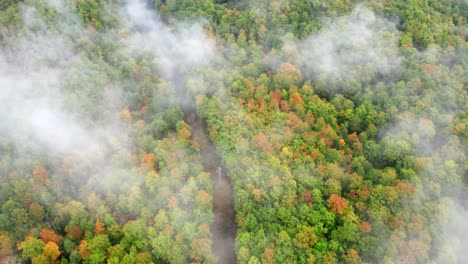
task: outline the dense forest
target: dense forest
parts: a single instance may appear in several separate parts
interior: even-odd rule
[[[468,243],[468,103],[467,96],[468,66],[467,24],[468,4],[466,0],[115,0],[0,0],[0,263],[355,263],[468,263]]]

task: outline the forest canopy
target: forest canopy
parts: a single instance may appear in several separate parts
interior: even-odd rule
[[[468,263],[468,164],[466,160],[468,137],[467,93],[468,53],[466,21],[468,6],[465,0],[253,0],[0,0],[0,263],[398,263]]]

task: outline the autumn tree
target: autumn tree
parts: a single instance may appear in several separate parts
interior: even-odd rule
[[[342,214],[347,210],[348,206],[348,204],[346,200],[342,197],[336,194],[331,194],[329,200],[329,206],[332,212],[339,213],[337,214]]]

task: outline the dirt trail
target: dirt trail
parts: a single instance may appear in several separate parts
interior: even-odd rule
[[[236,257],[234,248],[234,244],[236,232],[235,215],[232,192],[232,186],[230,180],[226,174],[225,168],[221,166],[221,159],[217,153],[214,145],[208,137],[206,124],[197,118],[195,114],[190,114],[190,117],[186,118],[187,122],[192,128],[192,139],[200,144],[200,150],[201,160],[205,171],[210,172],[214,186],[213,208],[214,218],[214,223],[211,228],[213,235],[213,252],[218,258],[220,264],[227,264],[236,263]]]

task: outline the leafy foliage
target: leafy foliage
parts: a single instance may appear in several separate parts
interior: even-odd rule
[[[0,131],[0,262],[13,260],[31,263],[216,263],[211,226],[214,221],[214,179],[203,166],[196,128],[190,127],[198,117],[206,123],[206,131],[222,159],[222,163],[232,184],[237,229],[235,247],[238,263],[425,263],[434,260],[443,263],[456,263],[456,252],[441,246],[446,242],[440,230],[449,217],[446,208],[455,201],[454,194],[465,198],[466,186],[466,145],[468,138],[468,120],[466,108],[466,4],[462,1],[408,0],[364,1],[382,20],[396,21],[397,34],[393,34],[379,22],[375,26],[385,29],[376,37],[386,39],[398,38],[397,51],[384,46],[383,52],[396,56],[395,67],[386,72],[373,69],[375,65],[349,62],[349,76],[334,78],[309,70],[307,57],[302,54],[304,40],[329,28],[330,21],[350,13],[357,2],[352,0],[228,1],[155,0],[150,7],[171,30],[178,31],[175,19],[199,19],[207,36],[219,54],[215,66],[163,67],[165,61],[147,50],[129,51],[129,32],[147,29],[129,26],[118,15],[125,1],[77,0],[56,7],[51,1],[26,1],[0,0],[0,46],[15,50],[21,36],[45,34],[45,29],[62,36],[75,55],[39,63],[64,67],[78,59],[82,65],[61,77],[58,90],[64,94],[66,110],[72,112],[89,129],[117,122],[122,126],[91,140],[103,150],[96,155],[92,149],[77,145],[69,152],[52,153],[40,143],[25,137],[18,143],[11,131]],[[60,31],[61,22],[72,23],[77,32]],[[358,42],[357,48],[372,48],[372,41]],[[31,9],[38,18],[27,20],[29,13],[21,13]],[[0,116],[11,123],[7,111]],[[350,51],[344,45],[337,53]],[[16,64],[15,57],[5,63]]]

